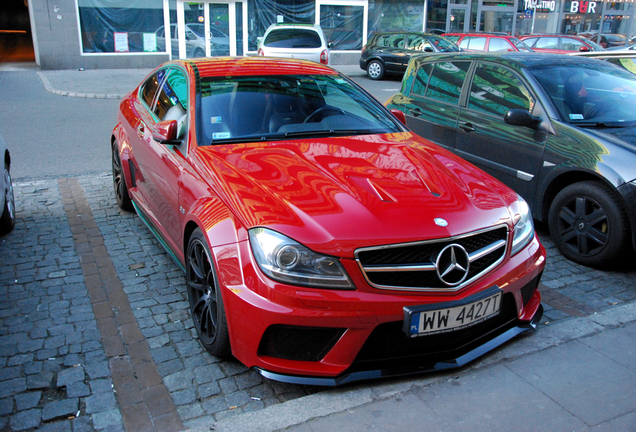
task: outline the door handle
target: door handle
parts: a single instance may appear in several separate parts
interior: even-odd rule
[[[143,122],[140,122],[140,123],[137,128],[137,133],[139,137],[139,138],[143,139],[145,135],[145,126]]]
[[[411,114],[415,117],[418,117],[422,115],[424,113],[418,108],[414,109],[409,110],[410,114]]]
[[[460,122],[459,124],[459,128],[460,128],[463,130],[468,133],[476,130],[470,122]]]

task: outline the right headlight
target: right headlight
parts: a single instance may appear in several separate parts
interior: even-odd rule
[[[532,215],[529,207],[526,201],[522,197],[518,195],[518,210],[520,217],[514,227],[514,235],[512,245],[511,256],[515,255],[527,245],[534,237],[534,229]]]
[[[249,229],[250,244],[260,270],[273,280],[288,284],[320,288],[345,289],[353,289],[354,286],[340,262],[338,258],[316,253],[299,243],[275,231],[264,228]]]

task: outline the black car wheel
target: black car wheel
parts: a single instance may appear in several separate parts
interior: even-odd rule
[[[132,202],[129,196],[119,153],[117,143],[113,141],[112,146],[112,170],[114,191],[117,203],[119,207],[125,210],[133,210]]]
[[[4,195],[4,207],[0,219],[0,235],[3,235],[11,231],[15,225],[15,202],[9,165],[5,161],[3,174],[4,178],[4,189],[2,192]]]
[[[208,246],[201,230],[197,228],[193,233],[189,241],[186,258],[186,270],[187,286],[191,313],[201,344],[213,355],[219,357],[228,357],[231,352],[229,336],[222,297],[216,273]]]
[[[384,66],[381,62],[377,60],[373,60],[368,64],[367,69],[367,76],[373,80],[379,80],[383,78],[385,73]]]
[[[566,187],[557,194],[550,207],[549,218],[549,226],[552,238],[559,249],[567,258],[582,264],[595,267],[607,265],[618,256],[626,248],[629,231],[626,215],[618,199],[607,186],[598,182],[579,182]]]

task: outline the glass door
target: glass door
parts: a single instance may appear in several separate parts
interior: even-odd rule
[[[460,6],[456,5],[450,5],[449,8],[449,12],[447,16],[447,21],[446,26],[447,32],[464,33],[469,31],[469,21],[465,18],[470,15],[469,10],[470,5],[464,5]]]
[[[245,28],[244,21],[247,17],[246,8],[248,3],[240,1],[230,1],[228,2],[178,2],[177,7],[177,27],[176,38],[178,42],[178,50],[173,50],[173,56],[180,58],[188,58],[244,55],[243,46]]]

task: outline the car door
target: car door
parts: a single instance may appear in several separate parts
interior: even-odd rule
[[[411,104],[405,114],[407,125],[413,132],[442,146],[451,149],[455,148],[457,128],[457,119],[459,112],[459,100],[467,73],[470,67],[471,61],[455,61],[451,62],[441,61],[422,64],[416,74],[411,91]]]
[[[470,91],[466,93],[464,102],[459,114],[456,153],[467,160],[478,166],[522,195],[528,202],[532,202],[537,185],[537,180],[546,141],[547,134],[528,127],[507,125],[504,121],[505,114],[512,109],[521,109],[529,111],[533,115],[547,120],[547,115],[525,81],[511,69],[497,64],[479,61],[474,68]]]
[[[142,180],[140,185],[147,208],[147,215],[173,250],[179,250],[181,235],[179,204],[179,179],[185,158],[187,144],[188,104],[188,86],[185,72],[178,68],[163,69],[163,74],[159,74],[159,86],[151,107],[141,119],[137,129],[140,140],[135,152],[135,157]],[[163,144],[154,140],[152,132],[153,128],[159,121],[176,120],[178,125],[178,136],[183,142],[178,145]]]

